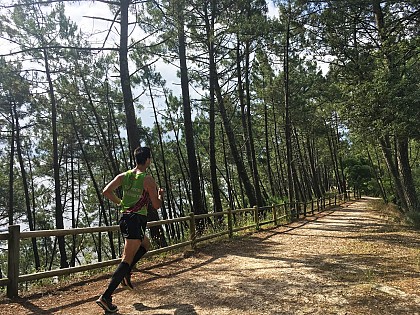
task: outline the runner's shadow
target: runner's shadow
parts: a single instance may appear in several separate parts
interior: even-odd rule
[[[137,311],[155,310],[159,312],[153,315],[167,315],[171,314],[178,315],[198,315],[198,314],[195,310],[193,305],[187,304],[169,304],[156,307],[151,307],[147,306],[142,303],[135,303],[134,306]],[[164,313],[161,311],[168,310],[173,310],[171,309],[175,309],[173,313]]]

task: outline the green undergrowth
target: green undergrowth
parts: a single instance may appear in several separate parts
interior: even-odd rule
[[[401,211],[398,206],[392,203],[386,203],[380,199],[372,200],[368,203],[371,209],[378,212],[388,221],[398,225],[408,226],[416,229],[420,229],[420,211],[416,211],[404,212]]]

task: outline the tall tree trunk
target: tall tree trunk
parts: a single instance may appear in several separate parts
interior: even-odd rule
[[[404,192],[400,176],[399,175],[397,166],[392,153],[392,149],[390,141],[389,136],[385,136],[380,138],[379,140],[384,157],[388,170],[390,173],[394,184],[396,195],[401,207],[405,209],[409,208],[404,197]]]
[[[189,204],[191,209],[193,208],[193,203],[189,187],[189,184],[187,180],[187,177],[188,176],[189,177],[188,167],[183,154],[182,155],[181,144],[179,138],[179,131],[175,128],[175,124],[172,116],[170,112],[169,111],[168,115],[175,137],[175,138],[177,145],[177,158],[179,167],[183,181],[187,198],[188,204]],[[168,105],[168,101],[166,99],[166,104]],[[187,172],[187,176],[186,175],[185,176],[185,171]],[[166,98],[166,94],[165,97]]]
[[[236,64],[237,76],[238,84],[237,84],[239,103],[241,111],[241,118],[242,128],[243,142],[245,146],[246,151],[246,155],[249,169],[253,175],[253,166],[251,154],[250,143],[250,138],[248,133],[246,109],[245,94],[243,87],[242,76],[242,68],[241,64],[243,59],[241,53],[240,48],[241,42],[238,37],[236,45]]]
[[[13,108],[15,120],[16,130],[16,148],[19,162],[21,171],[23,188],[24,189],[25,201],[27,216],[28,224],[31,231],[35,230],[34,229],[34,218],[32,217],[30,196],[29,191],[27,177],[27,173],[25,169],[23,158],[22,148],[20,136],[20,130],[19,119],[16,108],[16,104],[13,104]],[[36,270],[40,270],[40,261],[36,239],[37,238],[31,238],[33,252],[34,256],[35,266]]]
[[[399,177],[394,178],[397,192],[402,202],[402,207],[407,211],[420,211],[417,207],[418,203],[415,186],[412,177],[411,167],[409,163],[408,146],[408,137],[396,135],[396,143],[395,148],[396,152],[395,156],[396,160],[395,165],[397,171],[394,175],[395,170],[390,170],[392,177],[396,175]],[[390,39],[387,35],[391,33],[386,29],[385,16],[382,10],[381,1],[377,0],[373,0],[372,2],[378,34],[382,43],[383,53],[387,61],[387,67],[390,74],[390,78],[394,78],[397,76],[396,72],[395,58],[392,51],[388,49],[388,43]],[[387,161],[389,168],[390,166],[388,161]]]
[[[56,229],[64,229],[63,212],[61,200],[60,166],[59,164],[58,145],[57,118],[57,108],[51,75],[48,62],[48,55],[46,50],[44,50],[44,61],[48,85],[49,85],[49,93],[51,105],[52,138],[53,142],[53,163],[55,194],[55,211]],[[64,236],[57,236],[58,241],[60,256],[60,268],[67,268],[68,264],[66,251],[65,244],[65,240]]]
[[[106,99],[108,108],[107,127],[108,135],[108,139],[110,139],[112,151],[113,159],[117,164],[117,161],[121,161],[121,159],[118,160],[116,150],[119,145],[120,150],[124,164],[123,168],[128,169],[129,167],[128,160],[125,153],[127,148],[130,155],[130,148],[128,148],[123,144],[120,132],[119,131],[119,127],[115,118],[114,106],[113,105],[109,98],[109,87],[108,78],[105,79],[106,95]],[[115,138],[119,140],[117,144],[114,142],[116,142]]]
[[[251,106],[250,78],[250,60],[249,62],[250,54],[250,44],[248,40],[245,44],[245,81],[246,101],[247,105],[246,118],[246,124],[248,133],[249,141],[250,156],[252,168],[251,167],[252,172],[255,191],[258,206],[263,206],[265,202],[261,192],[260,183],[260,178],[257,165],[257,161],[255,152],[255,148],[252,129]]]
[[[86,165],[87,170],[88,172],[97,196],[99,202],[100,210],[99,227],[102,223],[101,218],[103,217],[106,226],[110,226],[112,222],[112,218],[108,219],[105,209],[105,205],[103,197],[100,189],[93,173],[90,161],[84,148],[77,129],[73,114],[71,114],[72,124],[74,128],[74,133],[76,138],[84,160]],[[111,252],[112,258],[116,258],[116,253],[114,244],[113,239],[113,233],[108,231],[109,244]],[[98,259],[100,262],[101,255],[100,250],[101,252],[101,237],[99,237]]]
[[[418,203],[417,196],[414,183],[413,181],[411,169],[409,161],[409,151],[408,138],[404,137],[396,139],[396,150],[398,165],[399,177],[400,175],[402,186],[402,191],[407,207],[406,211],[420,211],[418,207]]]
[[[215,114],[215,80],[218,79],[213,76],[216,68],[215,61],[214,34],[214,24],[216,8],[216,0],[211,0],[211,21],[208,15],[208,11],[205,9],[205,18],[207,38],[207,43],[209,54],[209,65],[210,69],[209,84],[210,101],[209,116],[209,145],[210,167],[213,201],[213,212],[218,212],[223,211],[217,175],[217,169],[215,141],[216,137],[215,133],[216,129]]]
[[[340,182],[346,197],[348,197],[347,194],[347,186],[346,179],[344,173],[344,168],[342,159],[342,155],[340,152],[340,136],[338,122],[338,116],[336,112],[335,114],[335,135],[334,139],[336,140],[332,143],[334,143],[338,166],[339,170]]]
[[[179,54],[180,62],[181,84],[183,103],[183,107],[186,143],[188,158],[188,162],[193,201],[193,212],[196,214],[203,214],[205,211],[202,199],[202,195],[200,189],[200,181],[197,163],[196,153],[194,141],[194,133],[191,115],[191,108],[189,92],[189,84],[187,62],[185,37],[184,28],[184,4],[181,0],[177,7],[178,31]]]
[[[286,149],[287,171],[288,193],[288,200],[291,204],[294,200],[295,191],[293,185],[294,179],[293,181],[292,165],[293,161],[292,160],[293,155],[292,152],[292,132],[290,112],[289,89],[289,51],[290,29],[290,20],[288,16],[286,31],[286,42],[284,50],[284,61],[283,65],[284,79],[284,88],[285,124],[285,135]],[[288,1],[289,13],[290,16],[290,1]]]
[[[11,131],[10,146],[9,169],[9,181],[8,186],[9,184],[8,213],[8,221],[9,225],[13,225],[14,223],[14,184],[13,186],[14,180],[14,166],[15,144],[15,126],[13,109],[12,105],[10,110],[11,120]]]
[[[147,78],[147,82],[152,104],[155,120],[155,124],[158,132],[159,142],[161,152],[163,168],[165,184],[165,189],[166,191],[170,189],[170,184],[168,180],[169,178],[167,170],[167,165],[165,157],[165,154],[163,146],[162,134],[160,126],[158,121],[156,108],[149,78]],[[155,236],[156,239],[159,235],[159,242],[160,248],[167,244],[166,239],[164,239],[164,235],[161,231],[161,226],[156,226],[154,227],[150,227],[151,234]],[[170,200],[170,194],[166,194],[166,202],[168,209],[168,213],[172,213],[171,205]],[[158,216],[157,210],[150,206],[150,212],[152,212],[156,220]],[[165,204],[162,204],[162,211],[165,212],[166,210]],[[161,183],[159,176],[159,183]]]
[[[272,197],[274,197],[276,193],[275,190],[275,186],[273,178],[273,174],[271,163],[270,144],[269,139],[270,139],[270,135],[268,125],[269,121],[268,120],[268,107],[267,102],[264,102],[264,119],[265,137],[265,141],[266,161],[266,165],[268,178],[270,186],[270,192]]]
[[[341,193],[345,193],[344,187],[342,186],[342,182],[340,179],[340,174],[337,155],[336,148],[334,144],[334,132],[330,130],[329,129],[327,124],[325,121],[325,125],[327,129],[327,136],[329,149],[332,163],[333,163],[333,169],[337,187],[340,194]]]
[[[75,177],[74,164],[74,155],[73,138],[72,141],[70,145],[70,167],[71,187],[70,191],[71,195],[71,214],[72,228],[76,228],[77,226],[77,219],[75,203],[76,198],[75,193],[76,189],[75,184],[75,180],[74,175]],[[71,251],[70,266],[74,267],[75,266],[76,258],[76,247],[77,235],[72,235],[72,244]]]
[[[314,192],[315,196],[319,199],[322,195],[322,193],[320,187],[319,175],[316,169],[316,164],[315,159],[314,150],[311,144],[312,141],[308,135],[306,143],[308,156],[309,160],[309,164],[311,173]]]
[[[381,174],[380,170],[380,166],[378,164],[378,168],[376,167],[371,156],[369,149],[366,143],[365,144],[365,145],[368,157],[370,163],[378,185],[380,189],[381,195],[384,202],[387,203],[388,201],[386,192],[384,188]]]
[[[89,87],[83,74],[81,76],[85,92],[87,96],[89,105],[95,118],[96,126],[99,131],[100,135],[100,140],[101,138],[103,144],[100,149],[101,149],[105,158],[105,163],[111,163],[111,170],[113,175],[115,176],[120,173],[118,166],[112,153],[113,147],[107,137],[103,126],[102,119],[98,113],[95,106],[91,96],[91,92]]]
[[[278,139],[282,139],[281,138],[278,125],[276,111],[275,106],[273,106],[273,110],[272,111],[273,115],[274,127],[274,135],[273,139],[275,151],[275,160],[276,172],[278,175],[278,190],[281,197],[284,197],[288,195],[286,186],[286,182],[284,174],[284,169],[282,161],[284,160],[283,158],[283,154],[281,154],[281,150],[280,145]],[[273,104],[275,104],[274,101]]]
[[[235,205],[233,195],[232,188],[229,171],[229,164],[228,164],[226,148],[225,142],[225,138],[223,130],[223,125],[221,126],[222,134],[222,143],[224,162],[226,174],[226,181],[228,192],[228,200],[230,209],[235,209]]]
[[[229,120],[225,106],[220,86],[219,87],[218,79],[215,82],[215,90],[220,113],[225,131],[229,144],[232,156],[235,162],[240,180],[243,185],[251,207],[258,204],[255,196],[255,192],[245,168],[243,161],[237,148],[236,138]],[[217,72],[213,75],[218,78]]]
[[[121,12],[120,31],[120,45],[119,49],[120,75],[121,86],[123,95],[126,120],[126,126],[130,150],[130,157],[132,160],[132,154],[135,148],[140,145],[140,134],[136,119],[132,93],[130,76],[128,64],[128,18],[129,6],[132,0],[121,0],[120,5]]]
[[[303,186],[302,192],[302,196],[304,201],[309,200],[311,199],[313,188],[313,186],[309,176],[308,173],[306,165],[307,165],[304,155],[301,148],[300,141],[297,129],[293,127],[294,136],[296,140],[296,150],[299,157],[301,174],[301,186]]]

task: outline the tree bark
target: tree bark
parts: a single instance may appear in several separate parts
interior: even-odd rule
[[[60,166],[59,164],[58,147],[57,117],[57,108],[51,75],[48,62],[48,55],[46,50],[44,50],[44,62],[49,90],[48,90],[50,98],[51,106],[52,137],[53,143],[53,163],[55,194],[55,211],[56,229],[64,229],[63,210],[61,200]],[[67,268],[68,264],[66,251],[65,244],[65,240],[64,236],[57,236],[60,254],[60,268]]]
[[[9,225],[13,225],[14,223],[14,184],[13,186],[14,178],[14,166],[15,144],[15,130],[14,115],[12,106],[10,106],[11,110],[10,109],[11,121],[11,134],[10,145],[9,168],[9,181],[8,185],[9,185],[8,208],[8,221]]]
[[[29,191],[27,177],[27,173],[24,165],[22,149],[21,141],[20,136],[20,130],[19,119],[16,108],[16,104],[13,104],[13,108],[15,120],[16,130],[16,149],[20,166],[22,178],[23,190],[24,188],[25,201],[27,216],[28,224],[31,231],[35,230],[34,229],[34,219],[32,215],[31,208],[31,204]],[[32,247],[34,256],[35,266],[36,270],[40,270],[40,261],[36,239],[37,238],[31,238]]]
[[[179,55],[180,62],[181,84],[183,107],[185,131],[186,144],[188,157],[188,162],[193,201],[193,212],[196,214],[201,214],[205,213],[204,205],[202,199],[202,195],[200,189],[200,181],[197,163],[196,153],[194,141],[194,133],[191,115],[191,108],[189,90],[189,84],[187,63],[185,38],[184,27],[184,12],[183,14],[184,7],[183,0],[178,5],[177,10],[178,8],[178,33]]]
[[[101,218],[103,217],[106,226],[110,226],[112,222],[112,218],[108,219],[105,209],[105,204],[103,199],[102,194],[94,175],[91,167],[90,162],[79,135],[77,129],[73,114],[71,114],[72,122],[74,129],[75,136],[77,140],[84,160],[90,177],[98,199],[100,208],[100,212],[101,214],[99,220],[99,225],[101,225]],[[108,232],[109,244],[111,252],[112,258],[116,258],[116,251],[114,245],[112,232]],[[98,261],[101,261],[101,238],[99,238]]]
[[[292,139],[290,110],[289,91],[289,49],[290,27],[290,21],[288,18],[286,29],[286,42],[284,50],[284,56],[283,73],[284,77],[283,79],[284,89],[285,123],[285,135],[286,149],[287,171],[288,193],[288,202],[292,204],[294,200],[295,192],[294,193],[292,166],[293,161],[292,159],[293,155],[292,150]],[[288,4],[289,8],[289,15],[290,13],[290,0]]]
[[[397,143],[396,149],[398,165],[398,169],[401,180],[402,186],[402,192],[407,206],[406,210],[411,212],[420,211],[418,207],[418,203],[416,191],[415,186],[413,180],[411,169],[409,161],[409,151],[408,138],[402,137],[397,139],[396,143]]]
[[[257,201],[255,197],[255,192],[245,168],[239,152],[236,145],[236,138],[229,120],[225,106],[220,86],[219,85],[218,80],[215,80],[215,90],[220,113],[225,131],[229,144],[232,155],[236,165],[239,177],[245,189],[246,194],[248,198],[251,207],[252,206],[257,205]],[[218,78],[217,72],[214,74],[215,78]]]
[[[158,121],[156,108],[149,78],[147,78],[147,82],[152,104],[155,120],[155,124],[158,131],[159,143],[160,148],[161,152],[164,176],[165,184],[165,189],[167,192],[170,188],[170,184],[168,180],[169,176],[168,176],[166,159],[165,158],[165,153],[163,147],[162,132]],[[159,244],[162,248],[167,243],[164,235],[161,231],[161,226],[156,226],[154,227],[150,227],[150,231],[152,235],[155,235],[155,238],[159,237]],[[166,206],[162,203],[162,211],[166,211],[166,207],[168,207],[167,212],[172,213],[171,205],[170,200],[170,194],[166,193]],[[152,210],[154,214],[154,216],[158,216],[157,211],[156,212]],[[159,176],[158,177],[159,181],[157,182],[161,183]]]
[[[216,132],[215,111],[215,80],[218,79],[213,76],[216,68],[215,61],[214,34],[214,19],[216,8],[216,0],[211,0],[211,19],[209,18],[208,11],[205,9],[205,18],[207,38],[207,46],[209,54],[209,66],[210,70],[209,83],[210,102],[209,113],[209,146],[210,168],[213,202],[213,212],[218,212],[223,211],[222,206],[217,175],[216,152],[215,143],[216,137],[215,130]]]
[[[132,154],[135,148],[137,148],[140,144],[140,134],[136,119],[132,93],[130,76],[128,64],[128,13],[131,0],[121,0],[120,10],[121,8],[120,35],[119,59],[120,63],[120,78],[126,117],[126,126],[130,152],[130,159],[132,159]]]
[[[405,201],[404,194],[401,179],[399,176],[398,169],[392,153],[392,150],[390,141],[389,136],[385,136],[380,138],[379,140],[384,157],[386,163],[394,184],[396,194],[401,207],[404,209],[407,209],[406,199]]]
[[[253,134],[252,128],[251,107],[251,103],[250,80],[250,66],[249,62],[250,54],[250,43],[247,41],[245,44],[245,79],[246,101],[247,106],[246,115],[246,122],[247,132],[249,139],[249,146],[250,154],[251,164],[252,168],[251,168],[253,179],[256,197],[258,206],[263,206],[265,202],[261,192],[260,182],[260,178],[258,170]]]

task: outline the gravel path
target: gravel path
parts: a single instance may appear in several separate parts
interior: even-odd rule
[[[282,314],[365,315],[420,315],[420,232],[390,224],[376,212],[369,209],[369,198],[363,198],[355,202],[350,202],[339,208],[331,209],[286,226],[265,230],[246,236],[223,240],[200,248],[192,257],[185,258],[180,254],[138,264],[139,271],[133,274],[134,291],[118,289],[114,295],[114,303],[118,305],[120,315],[146,314],[151,315],[175,314],[180,315],[213,315],[217,314],[248,315]],[[110,275],[106,274],[77,282],[39,293],[25,296],[15,300],[0,298],[0,315],[43,314],[89,315],[103,313],[94,301],[107,285]]]

